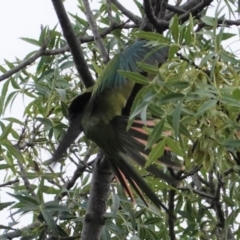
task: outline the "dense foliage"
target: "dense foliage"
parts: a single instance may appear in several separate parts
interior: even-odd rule
[[[157,209],[150,201],[148,208],[137,196],[135,205],[128,199],[117,182],[113,179],[107,204],[106,219],[101,232],[101,239],[240,239],[239,225],[240,189],[239,183],[240,155],[240,114],[240,68],[237,50],[226,44],[240,37],[233,25],[240,25],[240,21],[234,21],[234,14],[237,7],[237,1],[201,1],[188,9],[182,8],[187,1],[170,2],[165,6],[163,20],[153,24],[158,31],[152,32],[139,31],[145,11],[140,1],[134,1],[139,11],[136,15],[126,10],[118,1],[101,1],[98,8],[94,10],[94,20],[110,58],[140,37],[147,40],[154,46],[169,47],[168,60],[159,68],[140,63],[138,67],[155,76],[152,82],[139,73],[123,73],[131,80],[144,85],[133,103],[131,118],[139,115],[145,120],[149,115],[160,120],[149,134],[148,146],[153,146],[147,163],[153,162],[162,155],[165,147],[169,147],[175,156],[184,161],[185,171],[177,172],[163,167],[172,177],[182,181],[182,185],[178,187],[170,186],[160,180],[145,174],[143,170],[139,170],[158,196],[170,209],[176,215],[176,219],[168,217],[164,211]],[[12,200],[7,202],[0,198],[0,210],[10,209],[8,223],[0,223],[0,239],[11,239],[21,236],[25,239],[69,239],[80,238],[88,202],[94,161],[98,148],[82,135],[70,148],[62,166],[54,169],[42,163],[50,158],[67,127],[67,108],[72,99],[85,89],[86,83],[79,78],[71,53],[59,28],[49,29],[46,25],[37,39],[21,38],[30,44],[34,44],[37,50],[26,55],[25,59],[14,62],[5,61],[0,67],[2,88],[0,96],[0,114],[5,117],[0,120],[0,172],[4,177],[4,181],[0,185],[0,190],[9,192]],[[91,21],[87,20],[86,1],[79,1],[78,15],[69,14],[74,32],[81,42],[83,54],[94,79],[98,77],[104,67],[102,52],[99,48],[99,42],[92,37]],[[5,114],[6,110],[11,107],[18,95],[23,95],[27,100],[23,119],[14,118]],[[15,218],[25,213],[29,214],[29,225],[22,229],[16,229]],[[26,68],[30,63],[34,63],[34,68]],[[210,4],[214,6],[208,11]]]

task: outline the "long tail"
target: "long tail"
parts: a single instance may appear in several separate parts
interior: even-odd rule
[[[128,157],[144,168],[146,164],[146,156],[149,156],[150,150],[145,148],[148,138],[147,132],[143,128],[144,124],[138,120],[134,121],[129,131],[126,131],[127,126],[128,122],[128,118],[123,116],[118,116],[114,118],[112,124],[114,125],[114,129],[116,129],[116,134],[118,135],[120,144],[122,148],[125,152]],[[169,175],[160,170],[156,164],[152,164],[145,169],[156,177],[164,180],[171,184],[176,186],[180,183],[175,179],[174,179]],[[165,154],[158,159],[159,162],[171,168],[179,170],[183,170],[184,166],[180,162],[172,160],[172,155],[166,152]],[[148,125],[152,125],[152,122],[149,122]]]
[[[128,181],[132,187],[146,205],[148,205],[144,195],[152,201],[158,208],[162,208],[169,213],[168,208],[161,202],[153,191],[148,185],[142,177],[137,172],[131,163],[131,160],[135,162],[142,167],[145,167],[146,163],[146,158],[151,150],[145,148],[148,138],[147,131],[143,128],[144,124],[138,120],[134,121],[130,129],[127,131],[128,118],[124,116],[117,116],[111,121],[112,127],[115,132],[116,142],[118,142],[118,146],[117,149],[108,148],[104,149],[109,156],[111,160],[112,167],[119,181],[131,199],[134,201],[134,198],[130,188],[127,182]],[[179,185],[179,181],[161,170],[156,164],[152,164],[145,169],[153,175],[153,176],[161,179],[175,186]],[[172,161],[171,155],[167,154],[158,159],[158,160],[169,167],[176,169],[183,169],[183,165],[179,162]],[[153,127],[153,123],[151,122],[147,122],[148,126]]]
[[[127,155],[121,152],[119,152],[114,154],[114,158],[111,159],[111,164],[114,171],[119,181],[127,193],[134,202],[134,198],[132,193],[130,189],[127,184],[125,179],[127,179],[135,191],[143,201],[147,206],[148,204],[142,192],[144,192],[149,199],[159,208],[163,208],[169,215],[169,209],[161,202],[157,196],[144,180],[136,171],[130,164],[130,160]]]

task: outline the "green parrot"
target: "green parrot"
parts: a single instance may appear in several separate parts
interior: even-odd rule
[[[127,180],[136,192],[146,204],[142,191],[157,207],[161,207],[168,211],[167,207],[161,202],[153,191],[135,169],[130,162],[134,161],[143,168],[146,163],[146,158],[151,150],[145,149],[148,136],[144,126],[152,127],[152,121],[147,121],[144,123],[139,119],[134,120],[128,131],[127,129],[129,112],[134,98],[141,86],[129,80],[117,71],[121,70],[135,72],[139,72],[137,65],[138,62],[143,62],[154,65],[162,63],[166,60],[168,53],[166,48],[154,51],[152,46],[148,45],[146,40],[139,40],[134,43],[118,54],[108,63],[93,88],[91,92],[84,92],[73,100],[69,107],[69,127],[53,156],[53,162],[58,161],[66,151],[70,145],[79,135],[83,131],[86,137],[96,143],[108,157],[117,178],[129,196],[133,199],[133,196],[126,181]],[[156,177],[176,185],[178,182],[160,170],[156,164],[152,164],[145,169]],[[171,161],[171,156],[167,154],[158,159],[160,162],[170,167],[177,169],[182,169],[182,163]]]

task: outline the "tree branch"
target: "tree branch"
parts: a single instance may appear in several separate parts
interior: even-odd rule
[[[156,28],[157,32],[161,33],[169,27],[169,23],[168,22],[163,20],[163,19],[158,20],[156,16],[154,15],[154,11],[151,4],[151,0],[144,0],[144,5],[145,13],[151,24]]]
[[[64,47],[56,49],[46,49],[46,47],[42,46],[33,56],[23,61],[18,65],[0,76],[0,81],[2,81],[10,77],[14,74],[21,70],[29,65],[30,65],[40,57],[43,56],[50,56],[62,54],[66,52],[69,52],[70,50],[68,45],[64,46]],[[103,37],[112,32],[113,30],[118,29],[122,29],[122,28],[126,29],[133,28],[137,28],[138,26],[133,24],[129,25],[126,25],[125,21],[124,23],[116,25],[112,25],[101,32],[100,31],[100,36]],[[94,37],[92,36],[84,36],[77,39],[82,43],[85,43],[94,41]]]
[[[3,187],[11,185],[15,183],[18,183],[20,181],[17,179],[15,180],[9,181],[5,183],[1,184],[0,183],[0,188]]]
[[[85,10],[85,14],[91,29],[94,37],[94,39],[100,52],[102,58],[104,63],[106,64],[109,60],[108,52],[107,51],[104,44],[98,31],[97,25],[94,18],[93,14],[90,8],[90,6],[88,0],[82,0],[83,5]]]
[[[37,59],[43,55],[45,50],[46,50],[46,45],[43,45],[33,56],[29,58],[24,60],[18,65],[5,73],[0,76],[0,82],[8,78],[22,69],[28,66],[29,65],[30,65]]]
[[[139,27],[140,27],[141,23],[142,23],[142,19],[136,15],[132,13],[132,12],[128,10],[116,0],[111,0],[112,3],[127,17]]]
[[[108,195],[109,195],[110,185],[113,177],[111,167],[108,159],[99,151],[97,158],[95,162],[95,168],[93,172],[91,184],[90,197],[88,203],[87,210],[84,221],[83,226],[81,240],[96,239],[94,240],[100,239],[100,234],[105,221],[104,215],[106,210]]]
[[[175,224],[175,218],[173,217],[174,215],[174,199],[176,192],[176,191],[172,189],[170,190],[169,191],[168,208],[170,212],[170,214],[168,218],[169,231],[169,235],[171,240],[175,240],[176,238],[174,229],[175,225],[174,222]]]
[[[52,2],[59,20],[61,26],[63,31],[64,36],[66,39],[68,43],[68,45],[72,54],[75,65],[78,72],[81,77],[81,78],[84,83],[85,87],[89,87],[93,85],[94,85],[94,81],[90,72],[86,61],[85,61],[82,49],[76,36],[75,35],[68,17],[62,1],[60,0],[52,0]]]

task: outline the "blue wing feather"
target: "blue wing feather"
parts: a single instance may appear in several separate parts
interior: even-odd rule
[[[118,70],[137,72],[139,71],[137,65],[138,62],[142,62],[153,65],[157,63],[162,63],[166,60],[168,53],[168,48],[163,48],[156,50],[152,46],[146,45],[147,41],[143,40],[138,40],[133,44],[129,46],[121,52],[114,57],[107,65],[103,71],[97,82],[93,91],[93,93],[95,96],[101,93],[105,90],[110,89],[123,87],[127,83],[128,79],[120,74]]]

